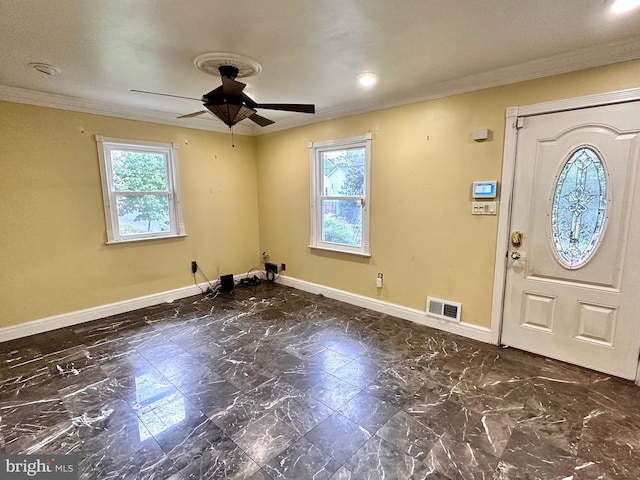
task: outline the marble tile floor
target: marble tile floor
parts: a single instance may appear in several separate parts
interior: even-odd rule
[[[211,298],[194,297],[35,336],[0,344],[0,454],[78,454],[81,479],[360,479],[639,479],[640,471],[640,390],[633,383],[522,352],[484,344],[381,314],[278,285],[264,284]]]

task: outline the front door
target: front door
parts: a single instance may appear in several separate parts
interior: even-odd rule
[[[629,379],[635,378],[640,348],[640,188],[638,163],[640,150],[640,101],[520,118],[519,123],[511,219],[511,236],[508,254],[501,343],[528,351]]]

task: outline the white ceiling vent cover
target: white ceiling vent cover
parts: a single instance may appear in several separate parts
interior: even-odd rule
[[[450,321],[460,322],[461,310],[461,304],[459,303],[427,296],[427,315]]]

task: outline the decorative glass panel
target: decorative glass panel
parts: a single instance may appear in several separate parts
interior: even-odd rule
[[[564,164],[556,184],[553,195],[551,219],[552,240],[560,262],[567,268],[575,269],[585,265],[595,251],[603,231],[607,205],[607,181],[602,159],[594,149],[587,147],[581,147],[573,153]]]

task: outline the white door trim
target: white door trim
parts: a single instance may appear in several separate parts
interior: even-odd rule
[[[517,122],[519,117],[524,117],[578,109],[640,100],[640,88],[634,88],[625,90],[559,100],[529,105],[508,107],[506,111],[505,136],[502,175],[500,190],[500,204],[496,248],[491,321],[491,343],[499,344],[501,337],[506,276],[507,259],[515,165],[517,150]],[[636,384],[640,385],[640,368],[637,369]]]

